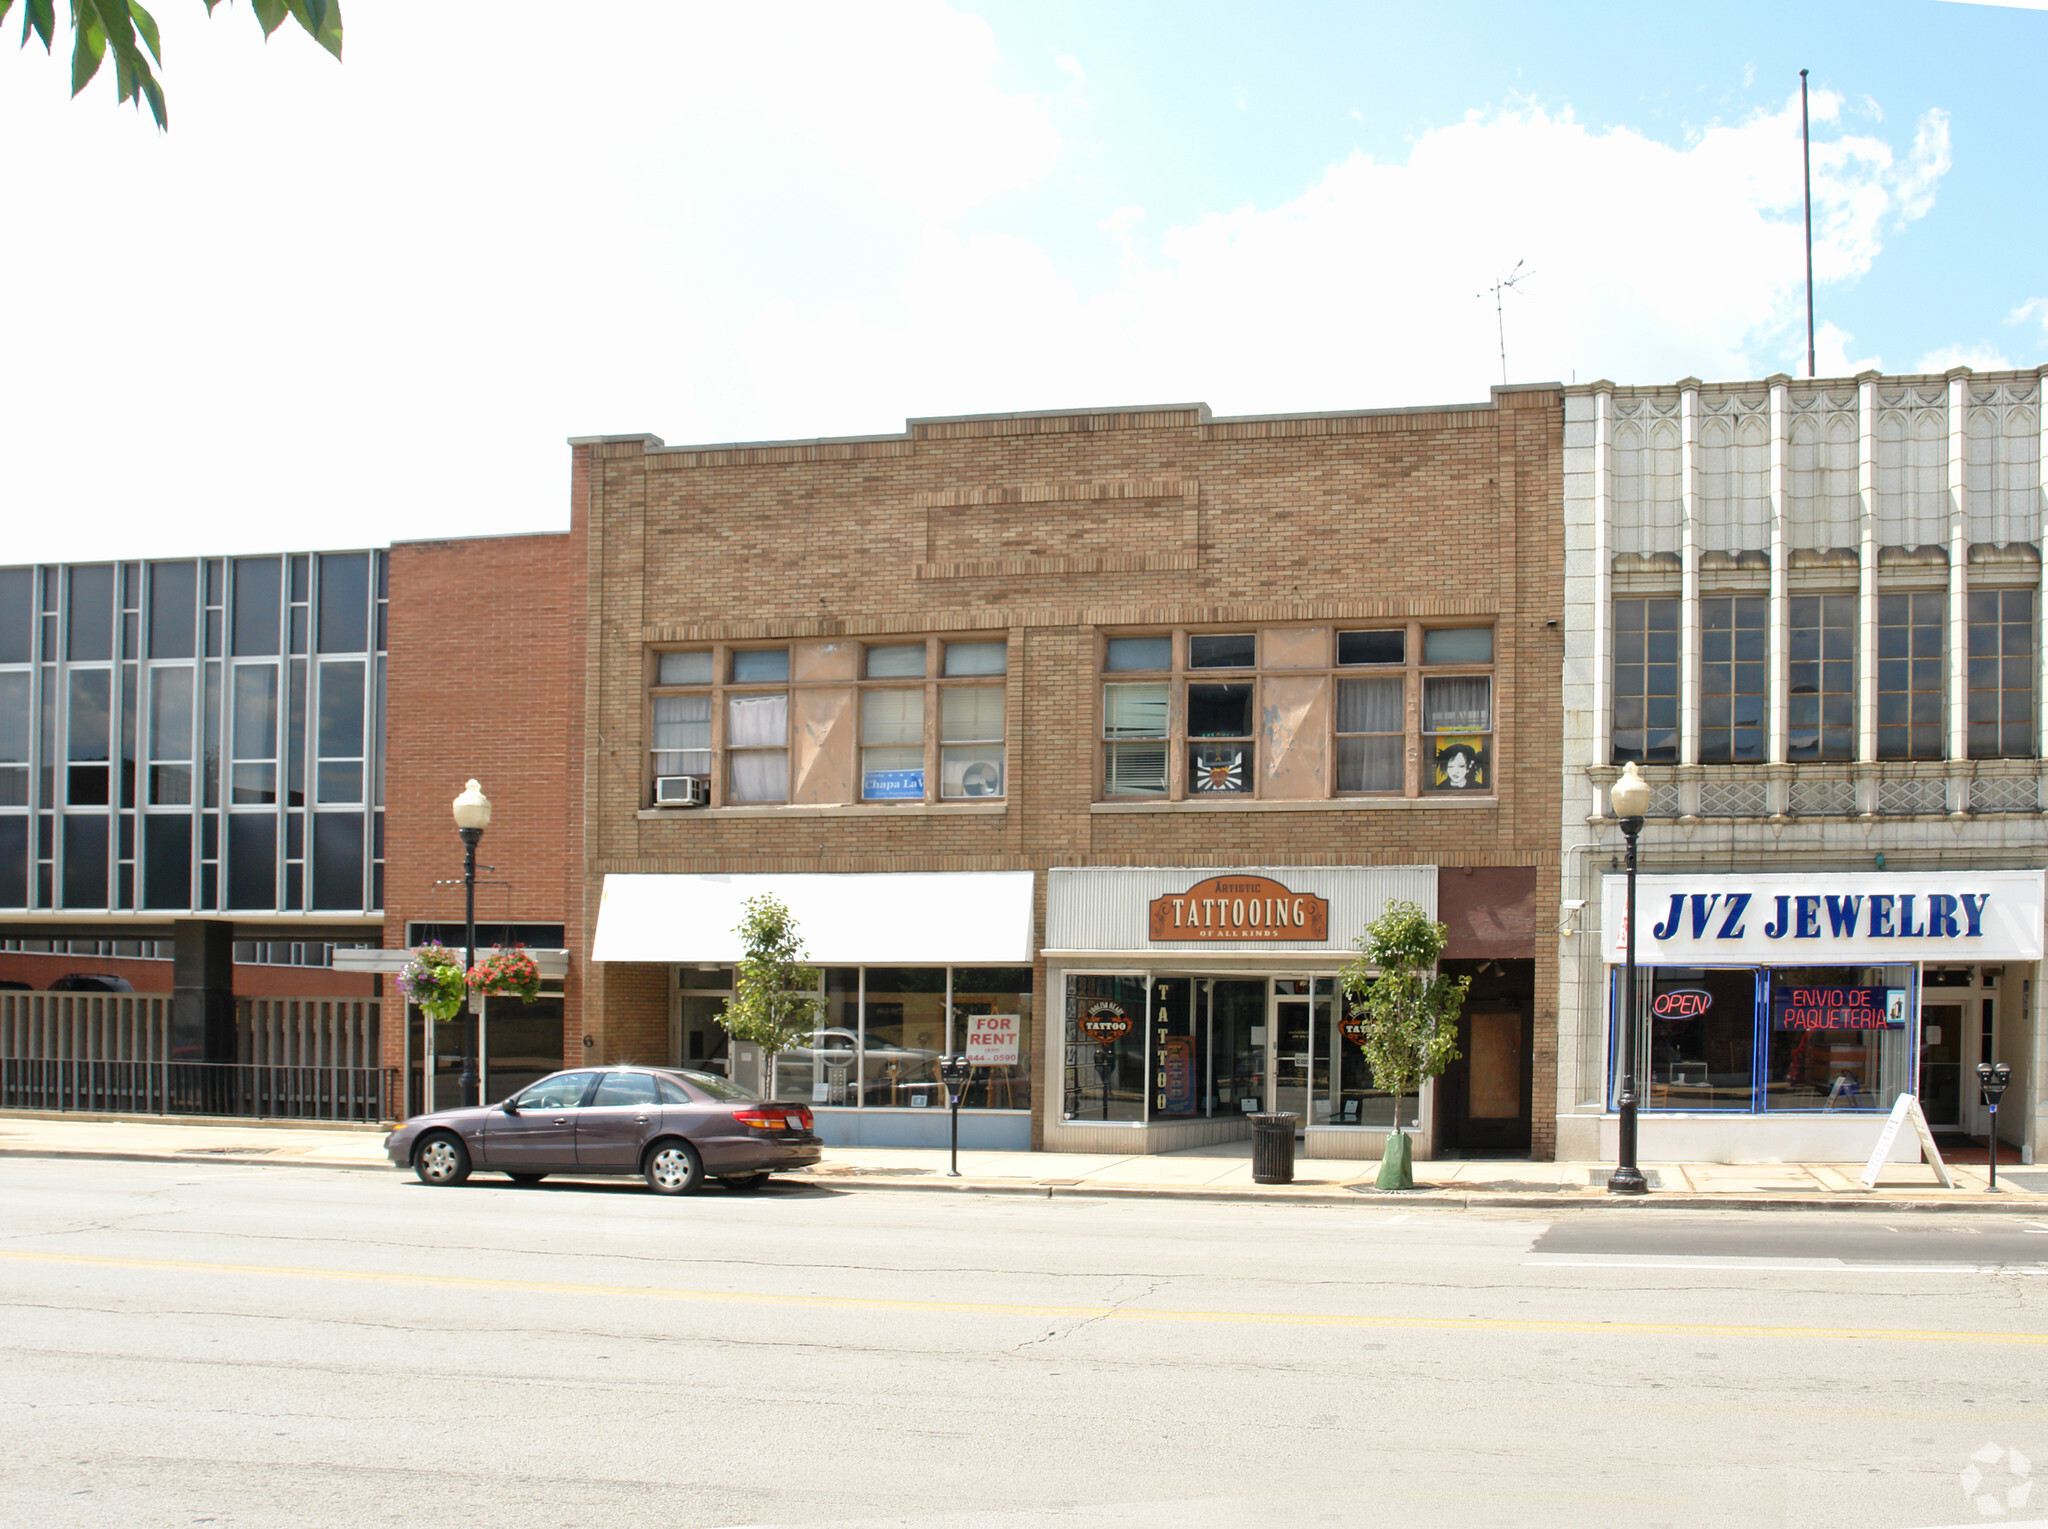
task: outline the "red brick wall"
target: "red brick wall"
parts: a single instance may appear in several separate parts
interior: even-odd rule
[[[408,921],[461,922],[463,888],[433,883],[460,880],[464,856],[450,816],[450,803],[473,776],[493,803],[493,820],[478,848],[479,882],[508,881],[512,886],[478,885],[478,921],[578,923],[570,914],[581,880],[573,833],[572,762],[582,749],[571,725],[581,624],[581,567],[572,536],[560,533],[396,544],[391,550],[387,696],[385,945],[403,946]],[[567,1060],[581,1060],[577,993],[571,985],[564,1024]],[[384,1027],[385,1065],[398,1066],[402,1031],[395,1023]]]

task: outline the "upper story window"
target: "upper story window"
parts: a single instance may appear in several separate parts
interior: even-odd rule
[[[1700,600],[1702,625],[1700,705],[1700,760],[1706,763],[1764,762],[1767,756],[1768,662],[1768,598],[1761,595],[1709,595]]]
[[[1945,668],[1947,593],[1931,592],[1883,594],[1878,597],[1877,714],[1877,757],[1882,760],[1939,760],[1945,757]]]
[[[1853,594],[1796,595],[1789,600],[1788,733],[1787,756],[1792,761],[1853,760],[1855,753],[1855,674],[1857,597]]]
[[[2035,696],[2038,668],[2036,649],[2035,591],[2028,589],[1972,591],[1968,597],[1968,751],[1972,758],[2031,758],[2036,754]]]
[[[700,799],[716,805],[880,803],[1001,798],[1006,793],[1006,640],[917,639],[863,643],[839,641],[754,648],[703,649],[655,654],[648,745],[652,778],[690,777],[699,783]],[[653,799],[676,800],[676,794],[663,788]],[[792,740],[801,735],[805,747],[792,755]]]
[[[1105,636],[1101,652],[1101,794],[1106,798],[1200,799],[1235,796],[1299,799],[1346,795],[1489,791],[1493,788],[1492,627],[1425,628],[1415,623],[1374,629],[1277,628],[1259,632],[1180,632]]]
[[[1679,600],[1675,597],[1614,600],[1613,721],[1613,762],[1676,764],[1679,754]]]

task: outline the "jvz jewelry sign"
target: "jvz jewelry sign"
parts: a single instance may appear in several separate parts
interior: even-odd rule
[[[1922,961],[2039,960],[2043,945],[2044,872],[1991,871],[1970,873],[1828,873],[1733,875],[1638,875],[1636,960],[1642,965],[1801,965]],[[1602,889],[1605,960],[1614,965],[1626,960],[1626,877],[1609,874]]]

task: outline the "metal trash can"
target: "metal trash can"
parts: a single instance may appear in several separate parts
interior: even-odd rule
[[[1286,1184],[1294,1181],[1295,1132],[1299,1117],[1290,1113],[1259,1113],[1250,1115],[1253,1145],[1252,1174],[1254,1182],[1262,1184]]]

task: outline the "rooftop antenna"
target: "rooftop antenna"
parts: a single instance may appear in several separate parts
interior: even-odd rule
[[[1523,270],[1524,260],[1519,260],[1508,275],[1495,281],[1488,289],[1495,298],[1502,371],[1502,382],[1504,386],[1508,383],[1507,361],[1505,347],[1503,302],[1505,293],[1515,290],[1520,282],[1526,280],[1532,274]],[[1485,291],[1478,296],[1486,296]]]
[[[1810,127],[1808,109],[1808,70],[1800,69],[1801,86],[1803,172],[1804,176],[1805,214],[1806,301],[1807,313],[1809,379],[1816,376],[1812,236],[1810,146]]]

